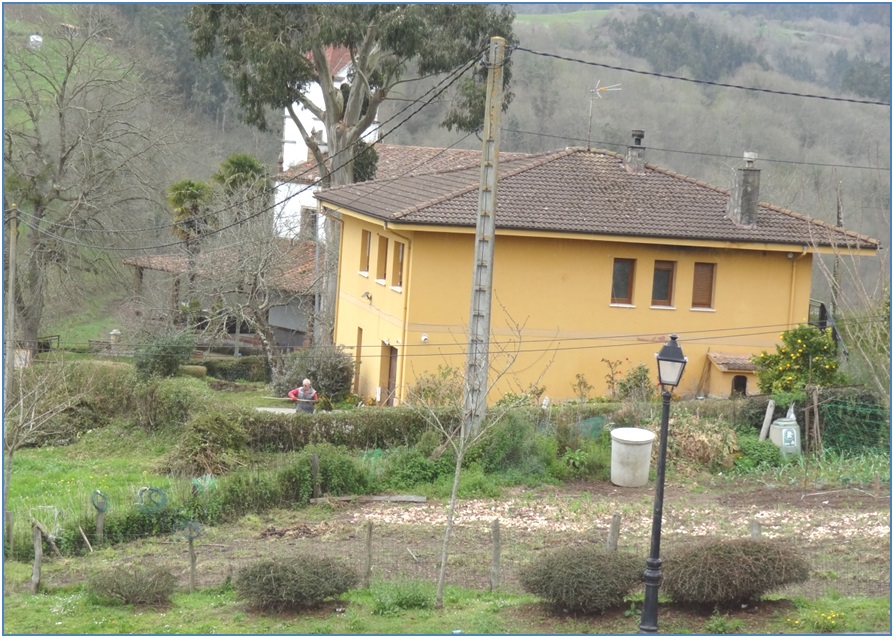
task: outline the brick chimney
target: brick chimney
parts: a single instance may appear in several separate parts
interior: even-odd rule
[[[625,168],[628,173],[635,174],[643,174],[645,167],[645,147],[641,145],[644,137],[644,131],[640,130],[632,130],[633,144],[628,146],[625,164]]]
[[[754,161],[757,157],[757,153],[744,152],[745,167],[737,169],[735,181],[728,201],[727,216],[738,226],[744,228],[757,228],[757,215],[759,199],[760,169],[754,168]]]

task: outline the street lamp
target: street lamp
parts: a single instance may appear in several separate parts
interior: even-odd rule
[[[670,335],[670,339],[655,356],[658,363],[659,382],[662,387],[662,409],[660,429],[659,450],[656,474],[656,488],[653,512],[650,552],[644,573],[645,591],[640,627],[640,633],[658,633],[658,592],[662,576],[660,553],[660,544],[663,502],[669,414],[672,389],[678,385],[687,361],[677,341],[677,335]]]

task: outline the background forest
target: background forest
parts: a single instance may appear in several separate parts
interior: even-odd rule
[[[513,101],[503,118],[501,148],[506,151],[539,152],[576,145],[623,152],[633,129],[644,129],[647,161],[727,189],[745,151],[756,152],[762,173],[761,199],[833,223],[839,213],[846,227],[884,240],[880,260],[863,260],[861,275],[869,300],[885,298],[890,282],[887,239],[890,235],[890,6],[881,4],[523,4],[515,5],[518,48],[511,52]],[[55,279],[41,332],[66,334],[67,326],[97,318],[96,335],[68,333],[68,341],[104,336],[115,309],[132,291],[130,274],[119,261],[135,252],[115,249],[160,246],[172,242],[164,190],[180,179],[207,179],[231,153],[250,153],[274,171],[281,151],[280,130],[263,133],[242,123],[235,89],[222,78],[218,54],[198,60],[185,21],[191,4],[115,4],[102,6],[114,15],[116,35],[107,39],[109,52],[135,66],[152,88],[151,98],[133,116],[160,121],[166,137],[146,160],[139,204],[98,213],[107,228],[144,229],[141,233],[108,233],[101,239],[112,251],[100,257],[91,253],[90,267],[68,271],[77,282]],[[437,127],[447,105],[436,101],[393,130],[385,126],[386,143],[479,149],[480,139]],[[4,5],[4,38],[25,41],[34,33],[52,39],[61,27],[77,21],[71,5]],[[401,84],[382,107],[379,120],[386,121],[430,88],[439,78],[421,78]],[[828,298],[828,281],[816,276],[816,297]],[[621,89],[595,93],[596,85]],[[724,87],[718,84],[759,88],[763,91]],[[700,80],[697,84],[656,74]]]

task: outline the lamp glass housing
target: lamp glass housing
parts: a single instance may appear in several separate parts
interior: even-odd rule
[[[676,387],[680,382],[687,360],[677,342],[677,335],[671,335],[669,340],[662,348],[660,352],[656,353],[656,358],[658,363],[659,383],[665,387]]]

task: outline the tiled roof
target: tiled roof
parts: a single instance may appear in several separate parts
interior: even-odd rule
[[[453,149],[385,144],[376,144],[375,148],[378,155],[376,180],[391,179],[403,176],[425,174],[465,167],[478,167],[480,163],[480,150]],[[311,183],[320,177],[315,161],[309,161],[287,169],[276,177],[279,182],[293,181],[299,183]],[[501,153],[499,157],[503,160],[529,156],[522,153]]]
[[[756,366],[751,361],[751,355],[733,354],[727,354],[715,352],[709,352],[708,357],[715,366],[722,371],[751,372],[756,371]]]
[[[497,228],[534,231],[718,241],[792,244],[827,246],[834,245],[878,249],[878,241],[793,212],[783,208],[761,203],[758,210],[756,228],[740,227],[727,217],[728,191],[647,163],[642,174],[626,172],[623,156],[612,152],[574,148],[504,161],[502,154],[499,169],[496,218]],[[316,193],[323,202],[387,221],[444,226],[475,227],[478,208],[480,169],[476,167],[443,171],[436,174],[414,174],[329,189]]]
[[[272,262],[273,273],[269,273],[268,285],[279,290],[295,293],[308,293],[314,283],[315,244],[311,241],[293,242],[282,238],[278,245],[282,256]],[[223,275],[218,274],[233,267],[239,258],[239,254],[230,249],[199,253],[197,260],[197,274],[200,278],[212,280]],[[174,273],[187,273],[187,257],[181,254],[169,254],[129,258],[122,260],[125,265],[138,266],[146,269]]]

